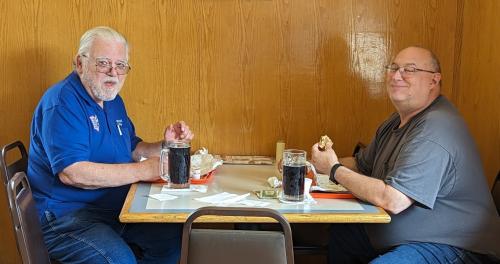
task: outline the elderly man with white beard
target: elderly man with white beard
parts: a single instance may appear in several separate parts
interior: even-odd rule
[[[162,141],[151,143],[144,142],[136,135],[134,126],[127,114],[122,98],[118,95],[131,68],[128,62],[128,43],[121,34],[108,27],[96,27],[88,31],[81,37],[79,48],[74,60],[74,70],[68,77],[47,90],[34,112],[31,128],[28,175],[38,210],[45,242],[51,258],[66,263],[177,263],[180,251],[181,224],[121,224],[118,219],[119,212],[131,183],[142,181],[154,181],[160,179],[158,156],[163,142],[171,140],[191,141],[193,134],[183,121],[167,126]],[[146,157],[146,161],[138,162],[142,157]]]

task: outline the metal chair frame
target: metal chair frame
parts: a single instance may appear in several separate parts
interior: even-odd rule
[[[287,264],[294,264],[293,248],[292,235],[290,225],[286,219],[278,212],[272,209],[264,208],[229,207],[203,207],[194,211],[187,219],[183,229],[181,257],[180,264],[188,264],[190,236],[193,222],[199,217],[206,215],[229,216],[246,216],[265,217],[272,218],[279,222],[282,228],[284,237],[286,254]],[[248,232],[254,232],[253,230]]]
[[[28,165],[28,154],[25,147],[21,141],[16,141],[2,147],[1,153],[0,164],[1,172],[9,203],[10,210],[17,246],[21,256],[23,263],[51,263],[49,257],[48,252],[45,246],[31,190],[26,174]],[[17,149],[20,154],[20,158],[8,164],[8,155],[12,154]]]
[[[22,171],[16,173],[9,181],[7,191],[9,194],[9,204],[11,211],[16,238],[18,246],[24,264],[35,263],[51,263],[48,253],[44,243],[38,216],[28,180],[26,174]]]
[[[13,177],[15,173],[22,171],[27,173],[28,159],[28,155],[26,149],[21,141],[16,141],[4,146],[1,151],[1,155],[0,164],[2,168],[2,174],[4,175],[3,180],[5,185],[7,185],[8,181]],[[7,164],[7,157],[8,153],[12,153],[11,151],[17,148],[20,150],[21,158],[17,160],[10,164]]]

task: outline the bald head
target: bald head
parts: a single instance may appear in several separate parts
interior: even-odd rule
[[[420,61],[422,63],[426,66],[429,66],[429,70],[436,72],[441,73],[441,68],[440,63],[436,55],[430,50],[429,49],[417,46],[410,46],[400,51],[397,56],[401,55],[402,54],[411,54],[410,56],[416,60]]]
[[[391,100],[402,117],[410,117],[414,114],[422,110],[432,102],[436,98],[439,96],[440,92],[441,69],[437,57],[429,50],[421,47],[411,46],[400,51],[394,58],[388,70],[387,77],[387,90]]]

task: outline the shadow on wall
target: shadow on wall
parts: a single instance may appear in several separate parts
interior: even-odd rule
[[[368,82],[360,76],[358,69],[357,61],[353,53],[353,50],[343,37],[336,34],[333,38],[329,38],[319,46],[318,54],[322,54],[319,64],[320,69],[318,79],[319,84],[318,88],[315,113],[319,126],[315,128],[316,133],[311,142],[313,143],[317,141],[321,135],[328,135],[334,140],[334,148],[339,156],[348,156],[356,142],[360,141],[362,136],[363,121],[366,114],[364,110],[363,103],[367,96],[366,91],[369,86]]]

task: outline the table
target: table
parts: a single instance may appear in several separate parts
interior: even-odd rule
[[[252,191],[270,188],[266,180],[270,177],[276,175],[275,167],[270,165],[229,165],[225,164],[218,168],[214,176],[207,184],[208,188],[207,193],[189,192],[174,195],[180,197],[174,200],[161,202],[147,196],[151,194],[160,193],[163,183],[138,183],[132,184],[119,217],[121,222],[128,223],[139,223],[143,222],[158,223],[184,223],[190,213],[200,207],[212,205],[194,200],[194,198],[203,197],[222,192],[240,194],[251,193],[248,199],[270,202],[266,207],[279,211],[291,223],[389,223],[391,218],[383,209],[356,199],[315,199],[317,203],[313,204],[288,204],[280,203],[277,199],[263,200],[258,199]],[[250,217],[236,217],[204,216],[199,218],[197,222],[217,223],[232,222],[230,223],[274,222],[273,219]]]

